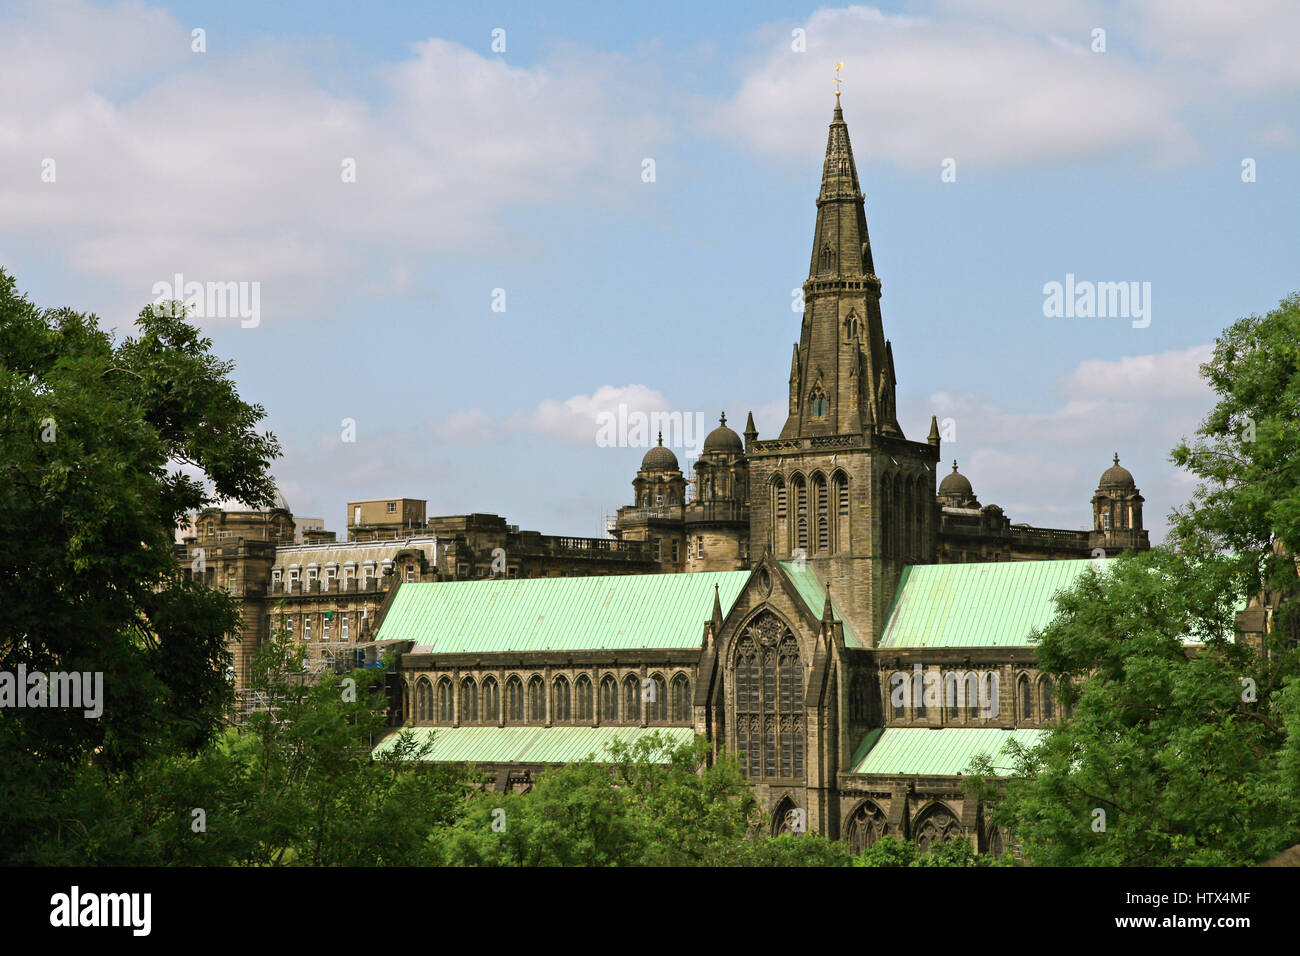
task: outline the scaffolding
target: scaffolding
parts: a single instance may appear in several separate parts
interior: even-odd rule
[[[352,641],[334,641],[330,642],[314,642],[307,645],[308,654],[304,662],[304,670],[300,673],[288,675],[291,679],[296,678],[299,684],[318,684],[326,674],[346,674],[358,666],[357,656],[363,649]],[[248,688],[238,690],[233,722],[236,727],[243,727],[254,713],[263,712],[274,713],[278,708],[278,701],[264,691]]]

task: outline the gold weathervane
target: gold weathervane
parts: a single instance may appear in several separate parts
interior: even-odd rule
[[[837,98],[837,102],[840,95],[840,85],[842,82],[840,75],[840,71],[844,65],[843,61],[839,61],[836,66],[835,85],[836,85],[835,94]]]

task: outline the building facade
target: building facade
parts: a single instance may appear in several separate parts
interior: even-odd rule
[[[633,480],[633,502],[618,511],[614,543],[638,547],[653,566],[602,578],[402,583],[378,622],[376,645],[396,651],[398,682],[393,722],[433,741],[432,760],[473,763],[492,772],[499,787],[523,787],[543,767],[600,753],[612,735],[630,738],[658,729],[674,741],[704,735],[716,754],[735,754],[766,812],[773,832],[804,830],[851,841],[860,850],[888,833],[928,846],[965,835],[982,851],[999,852],[1009,841],[962,792],[960,775],[979,754],[1007,773],[1012,743],[1029,744],[1059,716],[1052,680],[1037,670],[1032,634],[1053,617],[1052,595],[1108,556],[1149,546],[1134,478],[1115,461],[1099,478],[1089,531],[1014,526],[997,505],[982,505],[958,468],[940,475],[941,437],[935,418],[924,441],[909,439],[897,419],[894,359],[882,319],[881,294],[849,132],[837,99],[824,156],[801,326],[792,350],[785,422],[777,436],[761,440],[750,415],[742,438],[720,417],[689,477],[662,439],[646,453]]]

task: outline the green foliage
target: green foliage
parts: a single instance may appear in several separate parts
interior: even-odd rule
[[[841,867],[851,865],[853,860],[851,849],[843,841],[832,841],[811,833],[796,835],[787,833],[771,838],[758,836],[722,847],[711,861],[711,865],[762,867]]]
[[[213,481],[215,492],[262,504],[274,494],[266,468],[279,449],[274,438],[254,430],[264,411],[240,400],[229,377],[231,367],[212,356],[209,342],[182,318],[140,313],[137,335],[116,344],[91,315],[38,308],[16,292],[14,277],[0,271],[0,520],[0,671],[102,673],[103,713],[97,720],[69,708],[7,709],[0,734],[0,845],[10,849],[58,825],[51,804],[87,760],[113,770],[168,751],[195,753],[218,731],[229,698],[227,636],[239,626],[239,607],[229,596],[200,586],[178,570],[172,532],[183,518],[207,502],[200,480],[182,474],[179,465],[191,464]]]
[[[14,861],[50,865],[425,865],[440,860],[430,834],[453,825],[466,808],[471,779],[462,769],[419,762],[424,752],[405,733],[389,756],[372,761],[371,742],[382,732],[386,700],[382,689],[383,671],[362,670],[312,683],[305,679],[302,650],[271,642],[258,651],[254,685],[273,706],[254,714],[244,728],[231,730],[197,754],[165,753],[118,772],[85,763],[55,806],[56,832],[42,840],[28,840]]]
[[[1161,548],[1108,561],[1106,574],[1089,573],[1057,599],[1058,617],[1040,634],[1040,666],[1062,679],[1060,695],[1070,714],[1036,749],[1015,748],[1016,779],[1009,780],[995,820],[1017,834],[1029,863],[1055,865],[1238,865],[1259,859],[1300,838],[1300,804],[1278,758],[1300,730],[1294,699],[1268,690],[1277,676],[1271,662],[1233,640],[1235,559],[1208,557],[1199,560]],[[996,801],[988,786],[989,766],[971,780],[977,796]],[[1254,681],[1259,699],[1245,700],[1243,678]],[[1183,636],[1205,643],[1204,651],[1188,653]]]
[[[630,745],[616,741],[596,764],[596,756],[542,773],[528,794],[482,795],[443,843],[444,861],[456,865],[539,865],[566,866],[693,865],[711,862],[722,847],[743,841],[756,822],[753,799],[735,761],[727,758],[708,764],[709,745],[703,739],[674,748],[661,734],[651,734]]]
[[[1239,556],[1244,571],[1258,575],[1249,581],[1250,592],[1263,587],[1279,592],[1293,592],[1297,583],[1294,556],[1300,553],[1300,293],[1295,293],[1262,318],[1255,315],[1235,321],[1217,341],[1213,356],[1201,371],[1219,398],[1190,443],[1183,441],[1172,451],[1172,460],[1202,479],[1189,505],[1175,512],[1175,539],[1181,548],[1197,554],[1227,552]]]
[[[1170,458],[1201,479],[1191,502],[1174,512],[1169,546],[1109,561],[1106,575],[1090,573],[1057,600],[1057,616],[1040,636],[1040,667],[1062,679],[1059,694],[1069,716],[1035,749],[1015,748],[1019,778],[995,785],[986,760],[969,779],[973,795],[1001,804],[994,817],[1017,834],[1028,863],[1062,865],[1238,865],[1254,862],[1300,840],[1300,660],[1297,656],[1297,561],[1300,537],[1300,296],[1294,294],[1266,316],[1240,319],[1223,333],[1202,372],[1219,398],[1191,442],[1180,443]],[[1277,613],[1259,649],[1237,640],[1236,611],[1261,592]],[[1205,645],[1189,652],[1184,639]]]
[[[879,839],[853,861],[853,865],[868,867],[952,867],[1007,866],[1014,865],[1010,854],[1006,854],[1000,859],[995,859],[987,854],[978,854],[968,839],[963,838],[936,845],[927,853],[922,853],[914,843],[888,835]]]

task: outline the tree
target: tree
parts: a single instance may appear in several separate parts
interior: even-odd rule
[[[1055,676],[1066,717],[1037,748],[1016,748],[1019,778],[1009,781],[994,819],[1015,831],[1031,863],[1102,865],[1237,865],[1257,861],[1300,839],[1300,662],[1297,658],[1296,556],[1300,540],[1300,296],[1292,295],[1266,316],[1241,319],[1224,332],[1202,372],[1219,397],[1192,442],[1181,442],[1170,457],[1201,480],[1190,503],[1175,512],[1168,545],[1108,562],[1105,573],[1089,572],[1056,600],[1057,615],[1039,636],[1039,667]],[[1259,648],[1239,639],[1235,614],[1260,593],[1276,615]],[[985,760],[971,782],[991,802],[999,799]]]
[[[630,744],[616,740],[604,754],[543,772],[527,794],[481,794],[444,842],[444,861],[454,865],[565,866],[695,865],[712,863],[723,848],[745,839],[756,822],[753,798],[735,760],[726,757],[708,764],[709,743],[700,739],[674,747],[663,734],[651,733]]]
[[[276,642],[265,644],[255,655],[253,686],[270,705],[252,715],[244,728],[231,728],[196,754],[163,753],[138,761],[129,769],[111,770],[86,762],[52,802],[55,831],[9,852],[12,861],[50,865],[378,865],[411,866],[438,862],[436,833],[453,825],[468,806],[472,779],[462,768],[421,762],[431,744],[417,745],[408,732],[381,759],[371,759],[371,743],[382,730],[387,706],[382,671],[361,669],[313,683],[304,670],[305,648]]]
[[[181,316],[141,311],[136,335],[116,344],[90,314],[39,308],[15,291],[15,278],[0,271],[0,512],[0,674],[74,672],[102,675],[102,715],[88,718],[80,708],[6,709],[0,727],[0,842],[9,848],[52,824],[47,812],[68,771],[89,758],[109,769],[125,768],[150,754],[173,750],[195,752],[218,731],[228,694],[226,638],[240,625],[236,604],[228,596],[203,588],[180,573],[173,552],[173,532],[184,517],[212,500],[201,477],[185,475],[180,466],[193,465],[214,485],[213,495],[236,497],[253,505],[270,504],[274,489],[266,468],[279,451],[274,436],[254,431],[264,409],[241,401],[229,376],[232,366],[209,353],[211,343]]]
[[[994,818],[1017,835],[1029,863],[1055,865],[1238,865],[1259,859],[1297,837],[1297,803],[1288,796],[1278,770],[1278,752],[1300,723],[1274,698],[1255,700],[1243,691],[1265,665],[1252,649],[1233,640],[1235,603],[1223,582],[1236,572],[1233,560],[1195,560],[1162,547],[1109,561],[1106,574],[1090,570],[1075,586],[1057,597],[1057,617],[1040,634],[1039,666],[1057,676],[1063,708],[1069,713],[1037,748],[1015,748],[1016,778],[1006,782],[1006,795]],[[987,781],[991,769],[986,760],[976,773]],[[1184,640],[1202,641],[1204,648],[1189,648]]]

